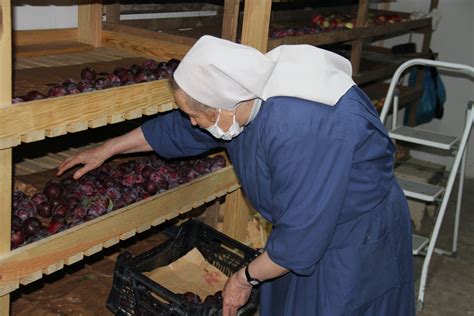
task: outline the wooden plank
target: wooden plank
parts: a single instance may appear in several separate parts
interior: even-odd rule
[[[43,268],[43,272],[45,275],[49,275],[59,270],[63,269],[64,265],[64,261],[62,260],[61,260],[57,262],[47,266],[48,267]]]
[[[204,201],[207,197],[223,190],[225,192],[237,184],[237,180],[232,165],[160,194],[108,214],[39,241],[19,248],[11,252],[0,255],[0,274],[2,278],[2,282],[11,284],[32,273],[43,269],[59,261],[69,259],[79,257],[87,250],[101,243],[106,247],[106,242],[113,239],[118,240],[119,236],[137,227],[141,227],[148,223],[159,223],[178,215],[179,210],[185,205],[189,205],[196,201]]]
[[[106,18],[106,22],[111,23],[118,24],[120,21],[120,2],[117,2],[106,5],[105,4]]]
[[[409,31],[416,31],[427,27],[431,27],[431,19],[420,19],[418,20],[406,21],[398,23],[379,25],[372,25],[368,27],[355,28],[351,30],[344,30],[297,36],[290,36],[277,39],[269,39],[268,44],[268,50],[276,47],[280,45],[288,45],[304,43],[314,45],[324,45],[342,42],[346,42],[358,39],[371,39],[377,37],[387,37],[408,32]]]
[[[121,34],[132,35],[141,38],[152,39],[162,41],[171,44],[169,43],[176,45],[179,49],[180,45],[185,45],[184,49],[188,50],[197,40],[187,37],[170,34],[161,32],[157,32],[131,26],[112,24],[108,23],[104,23],[104,30]]]
[[[238,24],[239,14],[240,0],[225,0],[224,5],[224,9],[222,27],[222,33],[221,38],[229,40],[235,42],[237,35],[237,28]]]
[[[102,0],[81,0],[78,5],[78,33],[77,37],[78,41],[84,43],[97,47],[101,46],[102,18]]]
[[[358,39],[352,43],[352,47],[350,60],[352,65],[352,70],[353,74],[357,74],[359,71],[361,57],[362,49],[364,43],[364,39]],[[366,27],[367,22],[368,8],[368,0],[360,0],[359,3],[355,27],[357,28]]]
[[[93,49],[93,46],[86,44],[73,41],[63,41],[59,42],[55,42],[38,44],[19,46],[16,46],[15,51],[15,57],[20,58],[42,56],[51,55],[64,54],[89,51]]]
[[[182,59],[190,47],[185,45],[159,41],[154,39],[146,38],[125,34],[121,34],[114,32],[103,31],[103,46],[112,47],[135,53],[142,56],[167,60],[173,58]]]
[[[208,225],[212,227],[217,229],[218,220],[219,216],[220,202],[219,200],[215,200],[215,202],[208,206],[206,209],[204,222]]]
[[[68,257],[64,260],[64,264],[67,265],[71,265],[82,260],[83,260],[84,254],[83,252],[80,252]]]
[[[105,117],[112,117],[117,113],[125,113],[139,108],[143,110],[153,104],[163,104],[167,107],[175,102],[169,86],[167,80],[160,80],[151,82],[132,85],[87,93],[49,99],[27,102],[21,104],[0,109],[0,117],[8,117],[12,119],[0,121],[0,145],[16,146],[12,139],[33,131],[45,130],[48,137],[55,137],[57,130],[62,133],[64,125],[75,124],[82,121],[87,127],[89,121]]]
[[[99,252],[103,249],[103,245],[102,244],[98,244],[84,251],[84,255],[86,256],[90,256],[95,254]]]
[[[53,42],[70,41],[77,41],[78,28],[67,28],[63,29],[55,29],[35,30],[31,30],[13,31],[13,39],[16,46],[20,46],[40,44],[45,44]]]
[[[8,293],[7,295],[1,296],[0,297],[0,315],[10,315],[10,296]]]
[[[45,131],[43,130],[39,130],[41,131],[32,131],[28,133],[21,136],[21,138],[22,142],[27,143],[33,142],[45,139]]]
[[[239,189],[230,193],[226,196],[224,204],[221,206],[225,209],[223,210],[224,215],[223,232],[227,235],[241,242],[244,242],[246,238],[247,225],[249,212],[249,208],[245,200],[241,189]]]
[[[149,223],[147,223],[139,227],[137,227],[136,231],[137,233],[141,233],[151,228],[151,224]]]
[[[11,11],[10,0],[0,0],[0,95],[0,109],[11,103],[12,93],[12,54],[11,39]],[[1,181],[0,190],[0,254],[8,253],[10,249],[11,217],[12,175],[12,149],[9,148],[0,150],[0,177]],[[18,281],[7,283],[0,281],[0,315],[10,315],[10,296],[8,293],[18,288]],[[6,140],[6,144],[15,142],[15,138]]]
[[[42,278],[43,274],[42,271],[37,271],[33,273],[32,273],[29,275],[20,279],[20,281],[19,281],[21,285],[27,285]]]
[[[242,34],[242,44],[251,46],[263,52],[267,52],[268,37],[272,0],[245,0]]]
[[[136,230],[135,228],[131,230],[120,235],[120,240],[125,240],[130,238],[136,235]]]

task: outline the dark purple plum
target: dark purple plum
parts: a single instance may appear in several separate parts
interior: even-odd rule
[[[106,77],[110,85],[110,87],[117,87],[121,85],[121,81],[119,77],[117,75],[111,74]]]
[[[44,194],[37,192],[39,193],[35,193],[32,197],[31,200],[37,205],[41,204],[41,203],[49,201],[48,200],[48,199]]]
[[[110,84],[107,79],[103,78],[99,78],[95,80],[94,86],[96,90],[100,90],[109,88],[110,86]]]
[[[36,100],[45,99],[46,97],[45,95],[38,91],[29,91],[24,97],[25,101],[32,101]]]
[[[52,221],[49,225],[47,229],[50,234],[55,234],[66,229],[67,225],[66,227],[67,224],[64,224],[60,222]]]
[[[34,217],[30,217],[26,219],[25,219],[23,223],[24,230],[26,235],[29,236],[33,236],[35,235],[41,230],[42,226],[41,222],[38,218]]]
[[[81,80],[80,82],[79,80],[78,87],[79,91],[84,93],[85,92],[90,92],[95,90],[95,89],[91,83],[89,81],[85,80]]]
[[[44,195],[50,200],[53,199],[57,199],[62,195],[63,191],[62,187],[61,186],[58,182],[54,181],[49,181],[45,186],[43,190]]]
[[[93,82],[96,78],[96,74],[95,70],[89,67],[87,67],[81,70],[81,72],[80,77],[81,75],[81,79],[86,80],[90,82]]]
[[[136,64],[133,64],[130,69],[130,70],[134,75],[140,72],[143,72],[144,68]]]
[[[40,203],[37,207],[38,215],[44,218],[48,218],[52,215],[52,211],[53,207],[51,203],[47,201],[46,202]]]
[[[146,60],[143,64],[143,68],[148,69],[146,70],[154,71],[158,68],[158,64],[155,60],[149,59],[150,60]]]
[[[149,166],[144,166],[141,171],[142,176],[146,179],[149,179],[151,175],[154,171],[156,171],[153,167]]]
[[[142,70],[134,74],[134,78],[133,78],[136,83],[140,83],[148,81],[148,77],[144,71]]]
[[[23,222],[21,218],[15,215],[13,215],[12,218],[12,228],[18,226],[22,226],[22,222]]]
[[[58,214],[54,215],[51,219],[51,222],[56,222],[64,224],[68,223],[67,222],[65,216]]]
[[[52,215],[61,215],[65,217],[67,217],[69,214],[71,210],[71,208],[69,204],[65,202],[63,202],[59,204],[52,209]]]
[[[58,97],[67,95],[68,93],[67,89],[63,86],[62,85],[58,85],[49,89],[48,94],[49,97]]]
[[[173,73],[177,68],[179,66],[180,60],[174,59],[170,59],[166,64],[167,68],[168,68],[172,70]]]
[[[25,240],[25,233],[23,228],[21,227],[17,227],[14,229],[12,229],[11,234],[11,247],[14,249],[23,244]]]
[[[148,180],[144,182],[143,185],[144,190],[150,194],[153,195],[157,192],[159,188],[158,184],[150,180]]]
[[[22,103],[26,101],[21,97],[15,97],[13,98],[12,99],[12,104]]]
[[[194,304],[201,304],[201,300],[199,296],[199,295],[196,294],[192,292],[186,292],[183,294],[183,298],[188,302]]]
[[[74,220],[82,219],[87,213],[87,211],[85,207],[81,205],[77,205],[73,208],[72,212],[72,216]]]

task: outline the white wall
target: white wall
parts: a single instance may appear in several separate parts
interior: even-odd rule
[[[51,5],[40,6],[22,5],[13,7],[13,28],[16,30],[42,29],[65,28],[77,27],[77,6],[55,6]]]
[[[451,0],[449,1],[439,1],[438,10],[442,17],[439,26],[432,36],[431,47],[434,52],[439,52],[438,60],[466,64],[474,67],[474,0]],[[447,100],[445,104],[445,113],[443,118],[420,126],[422,128],[452,135],[460,135],[464,126],[466,105],[468,100],[474,100],[474,79],[462,78],[444,73],[442,77],[447,93]],[[428,12],[430,0],[398,0],[390,5],[391,10],[407,12],[418,11]],[[442,157],[422,152],[413,152],[413,156],[420,159],[449,165],[452,161],[452,157]],[[469,144],[470,148],[467,161],[467,177],[474,177],[474,132],[472,132]],[[408,35],[389,41],[384,41],[386,46],[408,41]],[[412,39],[421,47],[421,36],[414,35]]]

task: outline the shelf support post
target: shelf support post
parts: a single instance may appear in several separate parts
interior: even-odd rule
[[[361,59],[361,55],[364,42],[362,38],[358,40],[354,40],[352,44],[351,55],[350,59],[352,64],[353,74],[357,74],[359,71]],[[355,27],[357,28],[364,27],[367,21],[368,9],[368,0],[360,0],[359,3]]]
[[[108,23],[119,24],[120,22],[120,2],[116,2],[111,4],[105,5],[106,22]]]
[[[4,107],[11,104],[12,92],[12,48],[11,44],[12,40],[11,19],[11,0],[0,0],[0,93],[0,108]],[[0,228],[0,255],[10,251],[11,215],[12,181],[12,149],[9,148],[0,150]],[[0,296],[0,315],[9,315],[10,311],[10,294]]]
[[[102,25],[102,0],[80,0],[78,4],[78,41],[84,43],[97,47],[101,47]]]
[[[240,0],[225,0],[224,7],[223,20],[222,27],[222,31],[221,38],[229,40],[235,42],[236,40],[239,14]]]
[[[244,242],[246,238],[248,220],[249,212],[249,208],[241,189],[236,190],[226,195],[225,202],[221,207],[223,207],[224,218],[223,219],[223,232],[227,235],[241,242]]]
[[[242,33],[242,44],[254,47],[264,53],[265,53],[267,49],[269,28],[272,0],[245,0]]]

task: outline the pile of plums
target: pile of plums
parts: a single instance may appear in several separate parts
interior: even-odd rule
[[[356,18],[355,14],[332,13],[330,14],[317,14],[312,17],[311,21],[311,25],[300,27],[274,29],[270,31],[270,38],[275,39],[290,36],[294,36],[319,33],[333,31],[351,29],[355,28]],[[404,18],[397,14],[381,13],[375,14],[370,12],[367,19],[367,25],[379,25],[389,23],[396,23],[406,21],[408,18]]]
[[[208,306],[221,306],[222,304],[222,291],[219,291],[214,294],[211,294],[207,296],[204,300],[203,302],[200,297],[200,296],[192,292],[186,292],[182,294],[178,294],[178,296],[182,297],[186,302],[193,304],[202,304]]]
[[[80,76],[81,80],[77,81],[68,78],[61,83],[50,88],[47,95],[45,95],[38,91],[30,91],[23,96],[17,96],[12,99],[12,103],[18,103],[68,95],[88,92],[139,83],[170,78],[175,70],[178,66],[180,61],[176,59],[171,59],[166,62],[157,62],[151,59],[145,61],[141,66],[136,64],[132,65],[130,69],[119,67],[115,69],[112,74],[101,73],[98,75],[94,69],[87,67],[81,70]]]
[[[11,231],[11,242],[12,248],[40,239],[77,225],[164,191],[190,181],[202,175],[218,170],[226,165],[225,158],[221,155],[197,159],[165,161],[156,156],[149,156],[115,165],[111,163],[107,163],[83,176],[78,180],[74,180],[71,176],[65,177],[60,181],[50,181],[44,186],[43,190],[29,197],[20,191],[14,191],[12,204],[13,216]]]

